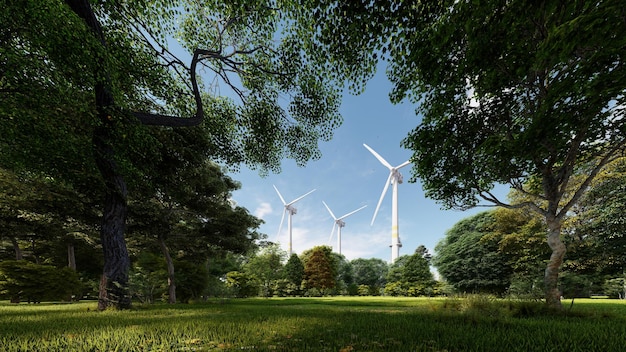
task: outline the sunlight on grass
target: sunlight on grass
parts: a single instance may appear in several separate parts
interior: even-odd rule
[[[322,298],[293,298],[221,300],[187,305],[138,305],[131,311],[96,311],[92,302],[61,305],[47,304],[33,305],[0,303],[0,345],[3,351],[229,351],[241,350],[284,351],[542,351],[552,350],[583,351],[617,351],[622,349],[621,336],[626,336],[626,302],[606,300],[575,300],[570,310],[569,301],[564,302],[565,314],[557,316],[546,314],[532,302],[517,302],[481,297],[450,298],[326,297]]]

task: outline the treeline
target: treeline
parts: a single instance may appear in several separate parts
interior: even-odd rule
[[[329,246],[318,246],[305,251],[301,255],[293,254],[287,259],[286,254],[275,245],[270,245],[262,249],[243,263],[238,270],[226,273],[226,286],[230,295],[239,297],[262,296],[266,297],[277,296],[308,296],[349,295],[430,296],[442,293],[439,283],[435,281],[429,267],[431,256],[423,246],[418,247],[414,254],[401,256],[393,264],[389,264],[381,259],[377,258],[347,260],[344,256],[333,252]]]

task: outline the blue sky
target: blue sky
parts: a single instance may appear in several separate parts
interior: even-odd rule
[[[316,191],[296,203],[297,213],[293,217],[293,251],[298,254],[317,245],[331,245],[336,250],[336,236],[329,242],[333,220],[321,201],[328,203],[335,216],[339,217],[363,206],[367,207],[345,219],[346,224],[342,231],[342,253],[349,260],[360,258],[379,258],[389,262],[391,258],[391,187],[382,203],[374,224],[369,226],[389,172],[362,144],[368,144],[394,167],[410,159],[411,152],[401,147],[400,142],[421,120],[415,113],[415,106],[408,103],[394,105],[389,102],[388,93],[391,87],[383,71],[378,73],[368,84],[366,91],[360,95],[344,95],[340,111],[344,120],[343,125],[335,131],[332,141],[320,143],[322,159],[308,163],[306,167],[297,167],[292,160],[284,160],[281,173],[262,177],[255,171],[245,169],[229,175],[242,183],[242,189],[233,193],[233,199],[265,222],[260,229],[270,240],[279,242],[285,251],[288,247],[287,219],[285,218],[282,231],[278,232],[284,206],[272,185],[278,188],[287,203],[316,188]],[[425,245],[432,254],[436,245],[456,222],[484,210],[484,207],[462,212],[455,210],[442,210],[440,205],[425,197],[420,183],[409,183],[411,165],[400,170],[405,180],[399,187],[399,234],[403,245],[399,255],[412,254],[419,245]],[[502,189],[499,195],[506,195],[506,190]]]

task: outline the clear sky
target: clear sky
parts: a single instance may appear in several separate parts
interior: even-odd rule
[[[400,142],[422,120],[415,112],[415,106],[409,103],[394,105],[390,103],[388,96],[391,86],[383,72],[379,72],[360,96],[344,95],[340,111],[344,120],[331,141],[320,143],[322,158],[311,162],[304,168],[297,167],[292,160],[284,160],[281,173],[262,177],[255,171],[245,169],[229,175],[242,183],[242,188],[233,194],[234,200],[265,222],[260,228],[261,232],[267,234],[270,241],[278,242],[286,252],[288,245],[287,215],[280,233],[279,227],[284,207],[273,186],[278,188],[287,203],[316,188],[316,191],[294,204],[298,211],[293,217],[293,251],[298,254],[317,245],[330,245],[337,251],[336,230],[333,239],[329,241],[333,220],[321,201],[326,202],[337,218],[366,205],[366,208],[346,218],[346,224],[342,231],[342,253],[349,260],[360,258],[378,258],[391,261],[391,185],[388,190],[372,227],[370,223],[389,172],[362,144],[368,144],[394,167],[410,159],[411,152],[401,147]],[[436,245],[456,222],[486,209],[482,207],[463,212],[455,210],[443,210],[440,205],[425,197],[420,183],[409,183],[411,164],[400,170],[405,180],[399,187],[399,234],[403,245],[399,255],[412,254],[419,245],[424,245],[432,254]],[[506,195],[506,189],[502,189],[499,195]]]

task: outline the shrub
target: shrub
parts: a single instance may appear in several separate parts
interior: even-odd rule
[[[407,294],[406,290],[403,287],[402,283],[397,281],[395,282],[391,282],[386,284],[384,290],[384,294],[388,296],[406,296]]]
[[[177,300],[182,303],[187,303],[191,300],[200,298],[207,289],[209,281],[208,272],[205,266],[192,263],[185,261],[175,261],[175,270],[176,292]]]
[[[604,282],[603,287],[604,294],[608,295],[611,298],[615,298],[626,299],[626,289],[624,281],[624,278],[615,278],[613,279],[609,279]]]
[[[245,273],[236,271],[231,271],[226,274],[226,286],[233,290],[233,294],[237,297],[254,297],[258,295],[259,289],[259,285],[255,278]]]
[[[38,303],[43,301],[66,300],[71,300],[73,295],[80,295],[82,292],[82,286],[76,272],[68,268],[57,268],[52,266],[35,264],[24,260],[18,261],[6,261],[0,262],[0,296],[6,298],[10,298],[12,302],[18,303],[22,300],[26,300],[29,302]]]

